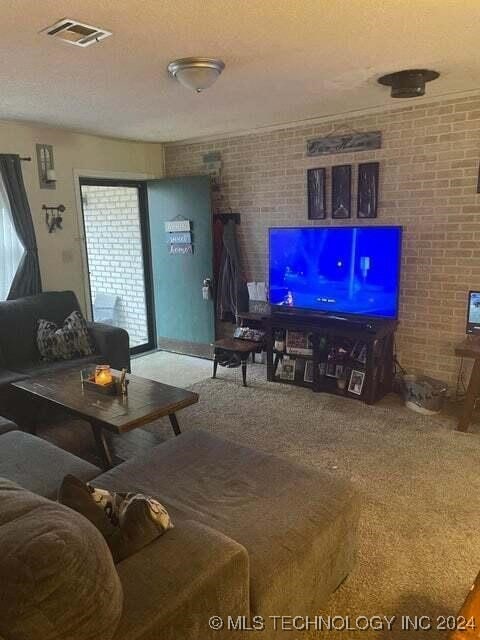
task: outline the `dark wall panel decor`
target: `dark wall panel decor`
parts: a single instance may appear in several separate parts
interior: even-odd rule
[[[358,185],[357,218],[376,218],[377,216],[379,181],[379,162],[370,162],[368,163],[359,164],[358,169]]]
[[[311,156],[335,154],[349,152],[356,152],[376,149],[381,148],[382,140],[382,133],[379,131],[371,132],[358,132],[341,135],[328,135],[321,138],[313,139],[307,141],[307,156]]]
[[[339,165],[332,167],[332,218],[337,219],[351,218],[351,165]]]
[[[312,220],[325,219],[326,217],[326,172],[325,168],[315,168],[307,170],[308,200],[308,219]]]

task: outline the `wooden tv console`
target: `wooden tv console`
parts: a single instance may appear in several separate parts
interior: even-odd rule
[[[392,389],[394,370],[394,337],[397,324],[397,320],[362,320],[342,318],[338,316],[273,312],[270,316],[263,316],[263,325],[266,331],[267,365],[267,380],[274,382],[281,382],[310,388],[314,391],[332,393],[361,400],[372,405]],[[284,340],[283,351],[278,351],[275,347],[275,338],[286,336],[291,331],[308,333],[312,352],[308,355],[297,355],[287,352],[288,340]],[[305,365],[301,362],[295,365],[295,376],[293,380],[287,380],[280,377],[278,370],[287,355],[291,359],[314,362],[310,369],[312,381],[305,381]],[[362,381],[360,394],[353,382]],[[334,370],[343,372],[338,378],[331,375]],[[357,357],[365,345],[360,361]],[[353,390],[348,390],[351,382]],[[355,377],[352,382],[352,371]]]

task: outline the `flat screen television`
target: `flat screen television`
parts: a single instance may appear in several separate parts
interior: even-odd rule
[[[269,232],[269,295],[270,303],[285,310],[302,309],[316,312],[377,318],[396,318],[398,314],[399,281],[400,273],[402,228],[398,226],[271,228]]]

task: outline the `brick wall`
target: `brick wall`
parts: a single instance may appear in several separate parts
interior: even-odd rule
[[[92,302],[99,293],[119,296],[115,324],[124,328],[129,332],[131,347],[147,342],[148,336],[143,271],[143,258],[139,220],[139,210],[137,189],[129,187],[108,187],[84,185],[82,189]]]
[[[480,120],[480,96],[429,102],[404,103],[396,110],[310,125],[299,125],[274,131],[233,137],[208,142],[173,144],[166,147],[166,171],[169,176],[203,173],[203,153],[219,150],[222,158],[222,204],[242,213],[239,236],[244,267],[248,279],[266,279],[267,257],[267,229],[271,226],[323,224],[401,224],[404,228],[404,237],[399,330],[397,336],[399,358],[403,366],[411,371],[422,371],[454,383],[459,364],[453,353],[454,344],[465,335],[465,313],[467,292],[471,288],[480,288],[480,196],[476,192],[479,164]],[[353,218],[346,222],[328,220],[311,224],[307,219],[306,196],[306,168],[373,161],[380,161],[380,182],[378,219],[365,221]],[[312,158],[305,157],[306,139],[351,128],[358,130],[382,130],[383,148],[377,151]],[[354,183],[352,202],[356,203],[356,187]],[[327,204],[330,196],[328,184]]]

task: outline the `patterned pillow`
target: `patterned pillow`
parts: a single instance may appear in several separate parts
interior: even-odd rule
[[[70,474],[64,478],[58,497],[58,501],[80,513],[96,526],[103,535],[116,563],[132,555],[162,535],[174,526],[165,507],[153,498],[137,493],[111,493],[106,490],[96,488],[84,483]]]
[[[38,320],[37,327],[37,345],[40,353],[41,359],[46,361],[65,360],[71,359],[75,357],[91,355],[94,351],[89,335],[86,323],[80,312],[74,311],[68,316],[64,322],[63,327],[59,328],[54,322],[42,319]]]
[[[64,329],[73,332],[74,336],[74,341],[75,353],[81,356],[87,356],[94,353],[94,348],[91,340],[86,322],[82,315],[79,311],[74,311],[64,320]]]

